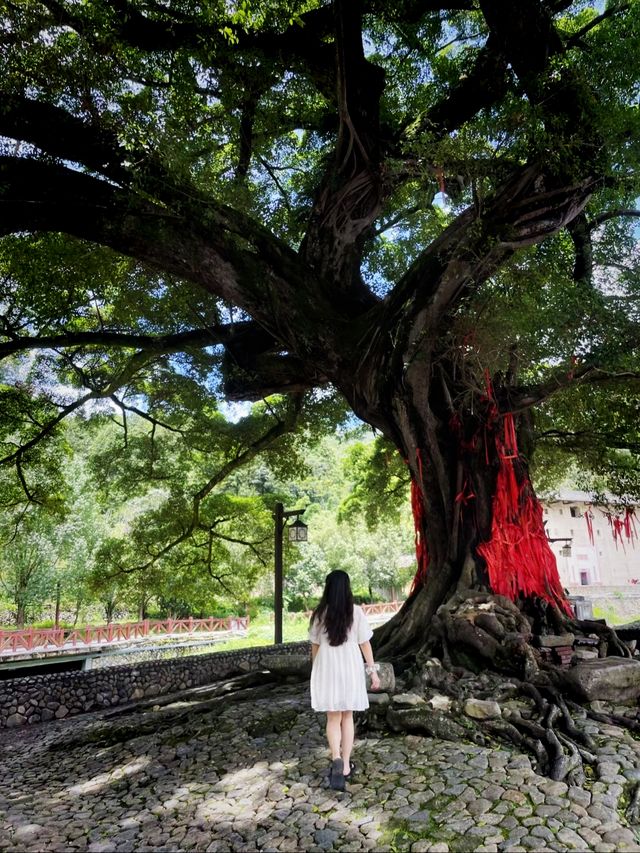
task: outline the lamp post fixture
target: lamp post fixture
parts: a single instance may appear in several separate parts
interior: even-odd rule
[[[274,579],[274,600],[275,634],[274,641],[276,645],[283,642],[283,533],[286,526],[286,519],[295,517],[295,521],[289,525],[289,540],[293,542],[307,541],[307,526],[298,518],[306,510],[302,509],[285,511],[282,503],[276,502],[273,515],[275,524],[274,557],[275,568]]]
[[[558,542],[565,542],[560,551],[560,555],[564,557],[571,557],[572,553],[572,550],[571,546],[573,537],[549,537],[546,527],[547,523],[548,522],[544,521],[544,530],[546,538],[549,543]]]
[[[553,538],[547,537],[547,541],[551,543],[561,541],[567,543],[561,547],[560,551],[560,555],[564,557],[571,557],[572,551],[571,542],[572,544],[572,537],[561,537]]]

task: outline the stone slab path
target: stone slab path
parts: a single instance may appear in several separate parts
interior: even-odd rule
[[[322,717],[310,711],[308,693],[303,685],[262,686],[221,699],[203,687],[158,706],[123,709],[0,733],[0,851],[270,851],[490,851],[640,851],[640,827],[628,826],[622,814],[633,782],[640,779],[640,742],[621,729],[589,724],[599,746],[594,777],[583,787],[573,787],[536,775],[528,757],[503,747],[491,749],[412,736],[360,738],[354,754],[358,775],[343,795],[327,788],[327,760]]]

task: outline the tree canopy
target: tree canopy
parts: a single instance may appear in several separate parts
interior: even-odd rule
[[[400,613],[376,633],[376,654],[409,668],[423,689],[434,674],[420,664],[433,654],[476,671],[491,666],[532,687],[540,723],[511,716],[507,736],[534,749],[538,763],[556,778],[566,778],[582,760],[559,676],[527,638],[546,632],[598,633],[601,648],[626,657],[631,652],[607,626],[573,620],[550,550],[530,475],[531,464],[547,477],[576,452],[595,489],[638,495],[638,360],[640,337],[636,240],[639,154],[640,0],[245,0],[231,4],[216,0],[6,0],[0,12],[0,233],[2,397],[3,504],[16,521],[36,504],[58,512],[68,497],[53,483],[66,452],[61,421],[109,402],[119,410],[127,448],[112,486],[136,500],[136,480],[161,478],[168,501],[148,506],[158,538],[141,524],[111,553],[122,569],[145,566],[133,584],[141,596],[164,556],[199,567],[240,501],[228,486],[242,461],[269,447],[274,455],[337,422],[344,402],[388,444],[353,456],[354,470],[367,458],[376,462],[342,512],[362,511],[370,483],[393,494],[409,476],[418,568],[412,593]],[[246,421],[226,418],[219,399],[255,403]],[[461,696],[456,673],[443,672],[436,687]],[[110,475],[114,453],[105,448],[102,465]],[[329,548],[328,560],[346,561],[344,550]],[[302,570],[312,577],[316,563],[311,553]],[[374,545],[368,567],[380,569]]]

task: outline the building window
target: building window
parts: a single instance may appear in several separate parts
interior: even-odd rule
[[[589,579],[588,572],[586,571],[581,571],[580,574],[580,581],[581,585],[588,585],[589,583]]]
[[[577,518],[581,518],[582,517],[582,513],[579,507],[573,506],[571,507],[570,508],[570,513],[571,517]]]
[[[599,528],[597,531],[597,535],[599,536],[601,535],[601,531]]]
[[[561,508],[558,510],[559,514],[559,515],[563,515],[563,510]]]

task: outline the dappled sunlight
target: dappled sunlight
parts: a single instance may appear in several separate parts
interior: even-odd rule
[[[148,756],[139,756],[124,764],[118,766],[114,769],[98,775],[67,788],[63,795],[66,793],[72,796],[80,796],[88,794],[95,794],[104,787],[127,778],[143,771],[150,764],[151,760]]]

